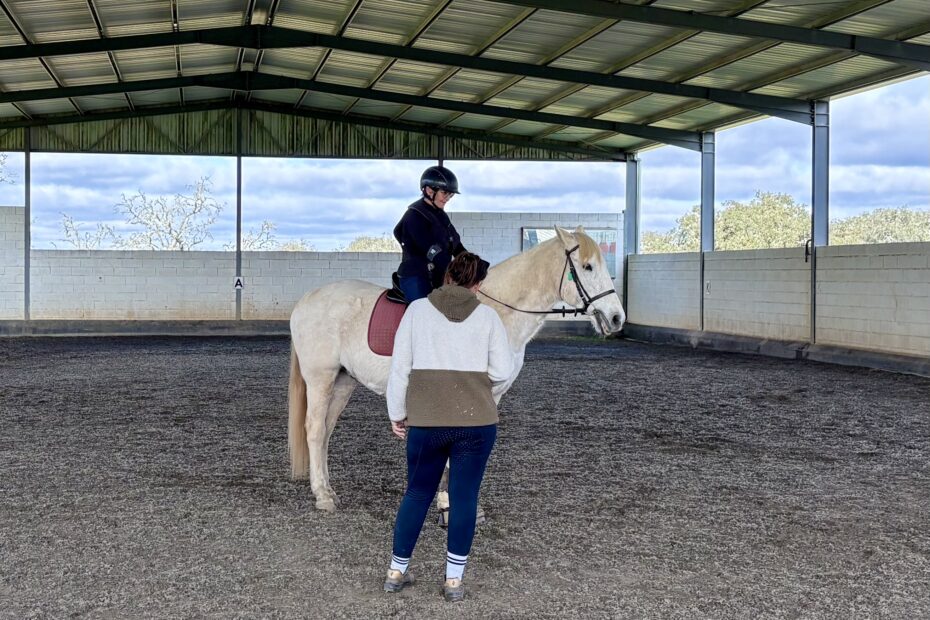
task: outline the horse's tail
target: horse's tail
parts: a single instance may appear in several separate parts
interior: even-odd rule
[[[301,374],[299,361],[292,342],[288,398],[289,404],[289,423],[288,428],[289,450],[291,466],[291,476],[295,479],[302,479],[307,477],[309,472],[309,451],[306,436],[305,425],[307,410],[307,386]]]

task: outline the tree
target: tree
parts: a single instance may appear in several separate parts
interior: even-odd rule
[[[909,209],[906,205],[901,207],[876,209],[872,211],[840,220],[831,221],[830,238],[831,245],[930,241],[930,210]]]
[[[101,223],[97,223],[95,231],[91,232],[82,231],[79,224],[75,223],[74,219],[68,214],[61,212],[62,220],[62,226],[65,237],[61,240],[69,244],[75,249],[100,249],[105,241],[115,239],[114,231],[112,227]]]
[[[347,247],[338,249],[337,251],[354,252],[399,252],[401,248],[397,241],[391,236],[384,232],[380,237],[362,235],[355,238]]]
[[[748,203],[731,200],[723,202],[721,209],[715,213],[715,250],[731,250],[792,247],[803,246],[810,235],[810,213],[806,206],[795,201],[793,197],[787,194],[759,191]],[[700,250],[700,206],[694,206],[690,211],[676,221],[676,227],[664,233],[649,231],[643,234],[641,244],[643,253],[672,252],[695,252]]]
[[[7,153],[0,152],[0,183],[9,183],[11,184],[15,182],[14,175],[8,171],[6,167],[7,157]]]
[[[207,240],[213,238],[210,229],[223,207],[212,195],[212,184],[209,177],[203,177],[194,184],[189,186],[186,194],[179,193],[170,198],[165,196],[149,197],[141,190],[133,196],[122,195],[122,200],[115,208],[117,212],[126,216],[130,224],[143,227],[141,231],[131,233],[127,239],[117,238],[114,246],[123,249],[163,250],[190,250]]]

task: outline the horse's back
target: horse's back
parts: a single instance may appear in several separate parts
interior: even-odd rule
[[[307,362],[319,367],[343,367],[364,385],[383,393],[382,385],[386,380],[386,358],[378,356],[371,352],[367,343],[368,323],[376,301],[386,288],[361,280],[344,280],[327,284],[309,292],[299,300],[291,314],[290,327],[292,341],[302,366]]]

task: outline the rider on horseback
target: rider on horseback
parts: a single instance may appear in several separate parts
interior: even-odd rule
[[[427,296],[433,289],[442,286],[446,269],[453,257],[464,251],[459,235],[444,209],[447,203],[459,190],[457,178],[449,169],[442,166],[433,166],[426,169],[421,176],[420,183],[422,197],[408,207],[393,232],[403,251],[402,260],[398,269],[399,285],[408,303]]]

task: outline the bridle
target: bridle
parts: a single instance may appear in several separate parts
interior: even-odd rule
[[[575,307],[546,310],[527,310],[518,308],[497,299],[479,290],[478,293],[499,304],[515,311],[528,314],[559,314],[563,316],[575,316],[587,314],[588,308],[597,300],[612,294],[619,295],[614,288],[592,296],[587,291],[581,281],[571,256],[581,245],[577,245],[565,251],[565,261],[559,281],[559,299],[567,304],[561,293],[563,280],[567,269],[570,274],[570,280],[574,282],[577,292],[583,303],[582,307]]]

